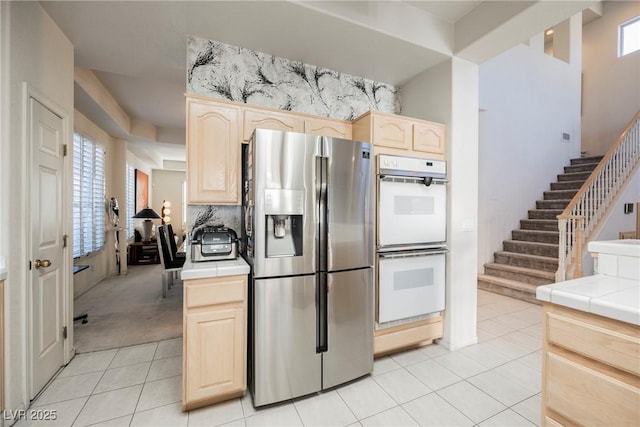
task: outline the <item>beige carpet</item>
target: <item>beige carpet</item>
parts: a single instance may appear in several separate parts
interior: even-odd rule
[[[88,324],[83,324],[79,321],[74,322],[74,344],[77,352],[81,353],[127,346],[163,340],[182,336],[182,283],[177,279],[173,287],[168,291],[166,299],[162,298],[161,265],[147,265],[145,266],[129,266],[127,276],[108,278],[99,283],[74,301],[74,316],[88,313]]]

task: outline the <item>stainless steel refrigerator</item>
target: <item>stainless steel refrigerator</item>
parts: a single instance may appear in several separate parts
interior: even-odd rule
[[[257,129],[244,155],[244,254],[251,267],[249,329],[249,386],[256,407],[327,389],[370,373],[373,368],[373,332],[374,284],[372,267],[374,260],[372,187],[373,161],[372,145],[368,143],[288,132]]]

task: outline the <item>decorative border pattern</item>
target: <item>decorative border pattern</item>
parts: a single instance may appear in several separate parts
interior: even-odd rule
[[[238,47],[215,41],[189,36],[187,42],[187,92],[222,99],[276,108],[283,110],[310,114],[346,120],[352,120],[370,109],[392,113],[400,113],[399,90],[393,86],[323,68]]]

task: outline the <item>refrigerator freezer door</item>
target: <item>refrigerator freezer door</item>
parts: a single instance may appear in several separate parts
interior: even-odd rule
[[[373,156],[371,144],[364,142],[357,142],[332,138],[324,138],[323,155],[328,157],[327,194],[328,241],[327,246],[327,271],[337,271],[372,266],[374,262],[372,185],[373,165]]]
[[[370,373],[373,368],[373,309],[374,305],[373,294],[373,271],[371,267],[365,269],[328,273],[328,351],[323,354],[323,390],[332,387]]]
[[[321,389],[321,357],[316,351],[316,275],[267,279],[255,279],[254,284],[254,345],[253,355],[254,361],[253,398],[256,407],[312,393]]]

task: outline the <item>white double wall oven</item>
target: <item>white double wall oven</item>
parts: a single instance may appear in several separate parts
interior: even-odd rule
[[[445,287],[447,204],[446,161],[378,154],[377,159],[377,189],[378,193],[376,258],[377,268],[376,328],[381,329],[417,321],[439,315],[445,308]]]

